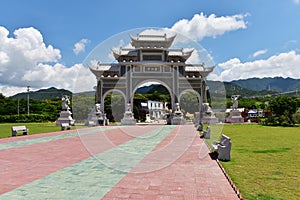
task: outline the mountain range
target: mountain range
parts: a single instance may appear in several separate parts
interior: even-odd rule
[[[209,86],[209,90],[211,94],[220,94],[226,92],[226,96],[229,97],[234,94],[238,94],[244,97],[261,96],[268,94],[276,94],[280,93],[285,92],[300,90],[300,79],[285,78],[279,77],[273,78],[253,78],[242,80],[237,80],[229,82],[207,81],[207,85]],[[51,88],[38,90],[39,91],[30,92],[30,98],[38,100],[47,99],[60,98],[64,95],[72,96],[72,92],[67,90],[50,87]],[[151,93],[156,92],[164,94],[168,94],[168,90],[164,86],[160,85],[152,84],[154,85],[145,86],[138,88],[136,92],[143,94],[147,94]],[[27,98],[28,93],[24,92],[12,96],[13,99]],[[86,92],[87,95],[94,95],[94,92]]]
[[[257,78],[253,78],[242,80],[238,80],[229,82],[240,86],[241,87],[256,91],[269,90],[281,92],[286,92],[290,91],[299,90],[300,88],[300,79],[284,78],[280,77],[277,77],[273,78],[261,78],[263,79]]]
[[[72,92],[64,89],[58,89],[54,87],[51,87],[47,89],[41,89],[37,91],[33,91],[29,93],[31,99],[39,100],[50,99],[62,98],[63,95],[71,96],[72,94]],[[28,94],[27,92],[22,92],[24,93],[19,93],[11,97],[15,99],[26,99]]]
[[[300,91],[300,79],[285,78],[279,77],[273,78],[253,78],[241,80],[237,80],[229,82],[212,81],[208,80],[207,84],[209,88],[209,92],[214,95],[222,94],[228,97],[238,94],[244,97],[263,96],[268,94],[272,95],[280,93],[293,91],[298,90]],[[145,86],[138,89],[137,92],[142,94],[151,93],[155,91],[162,93],[167,94],[168,92],[164,86],[160,85],[151,85],[149,86]],[[226,92],[226,94],[223,93]]]

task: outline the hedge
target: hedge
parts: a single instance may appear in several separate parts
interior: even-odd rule
[[[0,123],[15,123],[22,122],[20,123],[38,122],[47,122],[52,121],[52,122],[56,120],[57,118],[57,116],[53,116],[42,114],[31,114],[29,115],[25,114],[21,114],[19,115],[1,115],[0,118]]]

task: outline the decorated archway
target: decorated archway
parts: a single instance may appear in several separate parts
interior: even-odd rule
[[[130,116],[132,123],[128,120],[125,120],[127,124],[135,124],[130,113],[134,105],[132,105],[134,92],[142,83],[151,81],[158,82],[167,88],[171,97],[172,111],[176,117],[180,111],[179,106],[179,100],[180,96],[184,91],[191,90],[196,92],[199,99],[199,111],[201,111],[201,106],[205,98],[206,78],[209,73],[213,71],[214,67],[205,68],[204,63],[198,64],[193,64],[186,62],[192,55],[194,49],[186,48],[174,49],[170,48],[176,37],[175,33],[170,35],[165,34],[149,34],[141,33],[136,36],[130,35],[131,41],[131,47],[127,48],[111,49],[116,62],[110,64],[106,64],[95,61],[91,62],[89,66],[91,71],[94,73],[97,79],[97,89],[96,102],[101,104],[102,112],[104,112],[103,95],[112,89],[116,89],[125,96],[126,110],[123,117]]]

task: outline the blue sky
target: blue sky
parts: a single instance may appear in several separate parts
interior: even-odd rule
[[[94,84],[91,73],[83,70],[82,62],[97,45],[113,35],[132,29],[146,27],[153,27],[166,28],[177,31],[193,39],[206,49],[220,70],[220,74],[210,77],[211,79],[228,81],[253,77],[271,77],[278,76],[300,78],[300,0],[246,0],[242,1],[232,0],[221,1],[213,0],[166,0],[162,1],[154,0],[150,1],[132,0],[125,1],[117,0],[104,1],[96,0],[61,1],[55,0],[48,1],[34,0],[0,0],[0,92],[7,96],[12,95],[17,92],[26,91],[26,86],[30,85],[33,90],[53,86],[72,90],[74,82],[91,80],[86,89],[91,88]],[[84,71],[79,79],[75,71]]]

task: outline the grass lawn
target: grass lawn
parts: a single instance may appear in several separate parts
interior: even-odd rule
[[[290,200],[295,199],[299,199],[300,195],[300,127],[270,127],[258,125],[252,125],[248,124],[240,125],[232,125],[228,124],[223,126],[217,125],[211,125],[211,139],[207,141],[208,145],[218,138],[218,136],[221,132],[230,137],[232,142],[231,157],[231,161],[227,162],[221,162],[226,171],[238,188],[244,198],[252,200],[257,199],[261,200],[286,199]]]
[[[51,122],[53,123],[8,123],[0,124],[0,138],[2,138],[11,137],[12,133],[11,128],[13,126],[18,126],[25,125],[29,130],[29,134],[35,134],[51,132],[57,131],[61,131],[61,127],[55,125],[55,122]],[[22,135],[22,131],[18,131],[18,135]],[[76,129],[73,126],[72,129]],[[81,127],[76,127],[76,128],[80,128]]]

